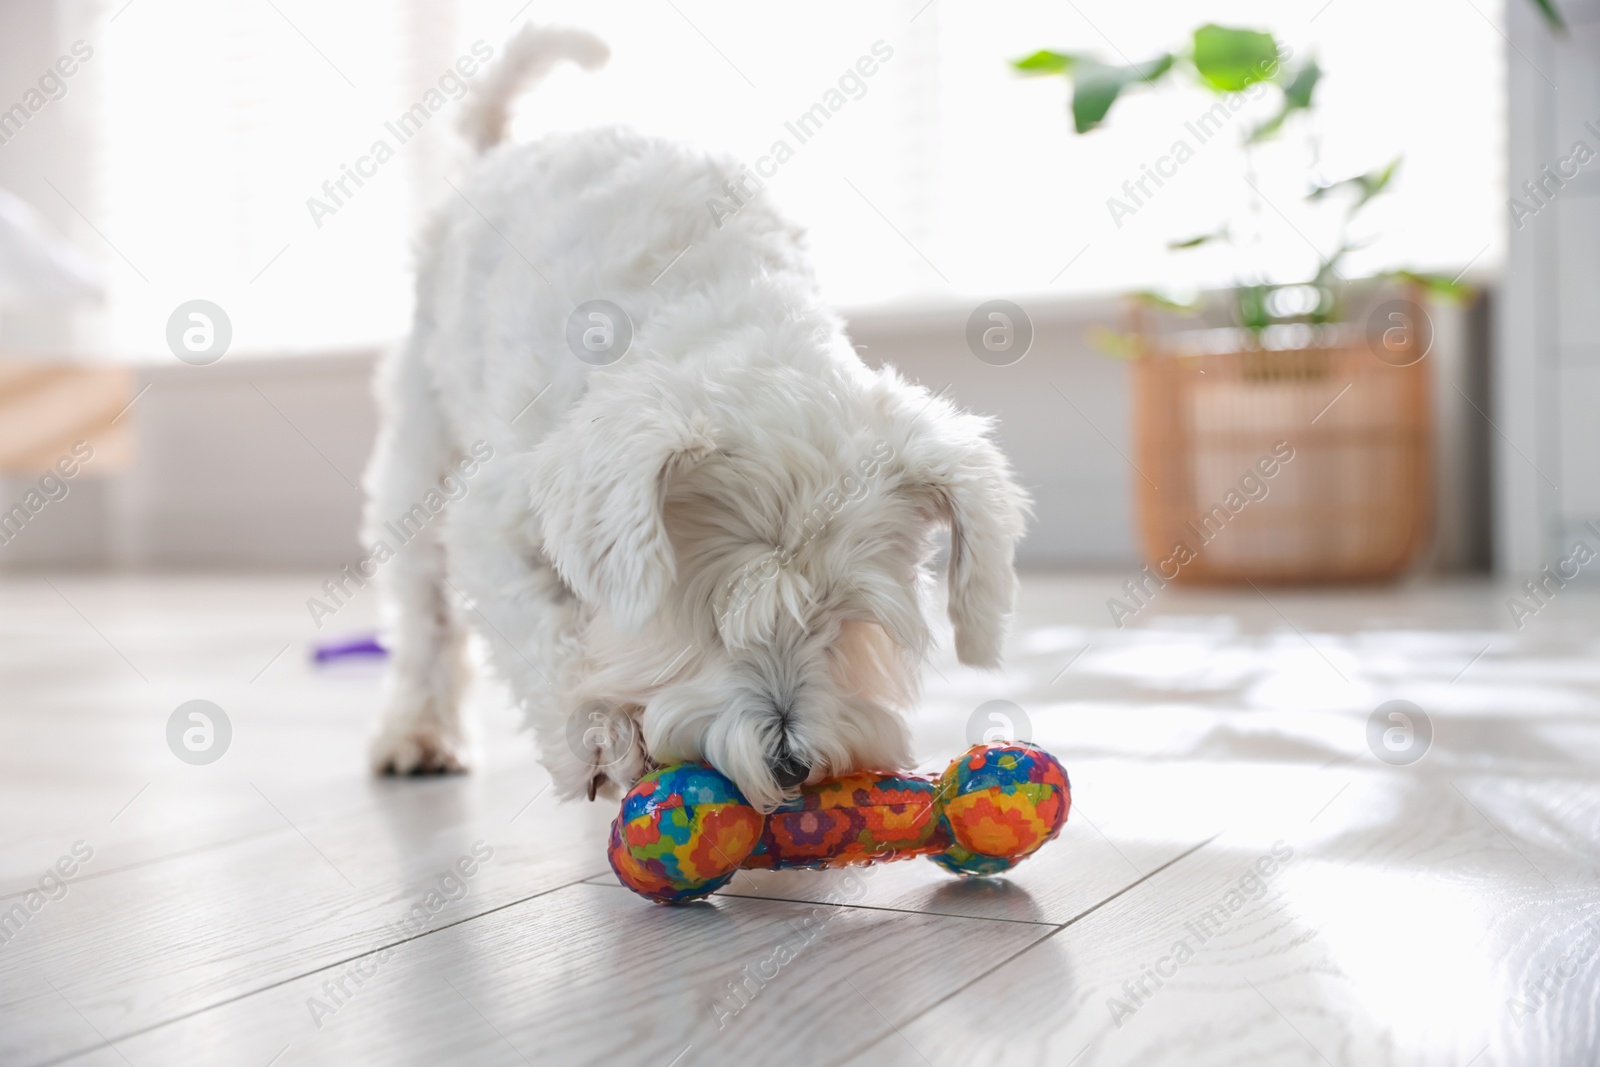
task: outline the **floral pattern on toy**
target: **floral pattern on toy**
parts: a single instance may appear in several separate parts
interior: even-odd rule
[[[934,860],[947,869],[959,874],[986,875],[1008,869],[1058,835],[1071,807],[1070,784],[1062,764],[1042,750],[1022,742],[996,742],[972,749],[952,763],[940,779],[941,821],[953,844]]]
[[[937,783],[915,776],[863,772],[804,787],[800,796],[782,805],[767,817],[766,829],[757,847],[744,864],[747,868],[824,868],[924,854],[938,845],[941,827],[935,810]]]
[[[707,895],[730,880],[757,842],[762,828],[762,815],[750,806],[730,780],[705,764],[691,763],[662,768],[643,777],[624,798],[621,814],[613,824],[607,858],[621,882],[648,898],[663,903],[675,903]]]
[[[954,761],[936,782],[912,774],[858,773],[805,787],[799,797],[764,817],[749,805],[731,781],[703,762],[663,767],[641,778],[625,798],[612,829],[608,857],[621,883],[660,903],[679,903],[704,897],[727,883],[739,868],[820,868],[928,855],[950,873],[982,877],[1006,871],[1059,834],[1071,807],[1070,787],[1064,767],[1049,754],[1024,742],[981,744]]]

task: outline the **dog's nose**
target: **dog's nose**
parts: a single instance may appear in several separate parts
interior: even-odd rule
[[[811,774],[811,768],[804,762],[792,756],[785,756],[774,763],[772,767],[774,777],[779,787],[787,790],[803,784]]]

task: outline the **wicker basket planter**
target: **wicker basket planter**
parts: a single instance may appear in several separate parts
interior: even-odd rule
[[[1308,346],[1282,349],[1247,347],[1243,331],[1213,330],[1148,344],[1134,366],[1136,454],[1141,546],[1147,563],[1165,579],[1186,583],[1316,583],[1374,581],[1396,577],[1411,564],[1430,537],[1433,515],[1433,436],[1429,362],[1418,353],[1388,353],[1380,360],[1364,338],[1348,327],[1299,328]]]

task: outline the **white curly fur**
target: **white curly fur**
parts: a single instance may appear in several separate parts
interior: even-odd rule
[[[544,761],[564,795],[615,794],[655,763],[703,757],[733,779],[752,803],[768,809],[794,790],[779,778],[908,765],[906,712],[918,694],[918,663],[929,641],[930,565],[938,529],[950,527],[949,612],[962,662],[995,666],[1016,589],[1012,563],[1028,503],[991,438],[991,424],[858,359],[837,318],[822,304],[796,229],[758,198],[718,226],[706,207],[738,165],[621,130],[598,130],[491,149],[424,234],[413,334],[380,376],[385,422],[369,475],[368,536],[421,499],[474,440],[487,440],[495,453],[444,517],[385,566],[381,578],[394,650],[387,707],[372,753],[377,768],[398,772],[466,769],[472,748],[460,712],[462,632],[474,626],[536,729]],[[603,57],[604,45],[578,32],[524,30],[472,116],[504,115],[507,95],[558,57]],[[627,357],[608,367],[590,367],[567,347],[566,324],[576,305],[601,297],[626,309],[636,331]],[[504,123],[471,120],[473,134]]]

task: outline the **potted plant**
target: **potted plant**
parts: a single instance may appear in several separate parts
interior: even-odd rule
[[[1353,283],[1340,270],[1361,243],[1351,233],[1363,210],[1391,187],[1400,159],[1341,180],[1318,180],[1315,145],[1305,120],[1314,110],[1322,71],[1314,58],[1299,59],[1267,32],[1208,24],[1194,30],[1186,46],[1138,63],[1112,64],[1088,55],[1042,50],[1012,62],[1023,75],[1060,75],[1071,81],[1071,122],[1078,136],[1100,128],[1122,94],[1184,76],[1214,95],[1217,105],[1190,124],[1172,154],[1235,127],[1252,171],[1256,146],[1297,131],[1309,141],[1305,197],[1312,210],[1337,212],[1337,240],[1307,277],[1268,278],[1234,225],[1171,243],[1176,251],[1217,244],[1232,249],[1236,281],[1218,300],[1181,301],[1153,292],[1134,294],[1129,333],[1101,332],[1100,347],[1133,359],[1140,532],[1149,581],[1353,581],[1392,577],[1412,563],[1431,532],[1433,476],[1431,390],[1426,355],[1433,342],[1422,302],[1427,294],[1459,299],[1468,291],[1454,279],[1400,268]],[[1254,100],[1262,117],[1250,123],[1227,121]],[[1248,173],[1252,215],[1265,210],[1261,191]],[[1151,190],[1138,181],[1123,188],[1132,199]]]

